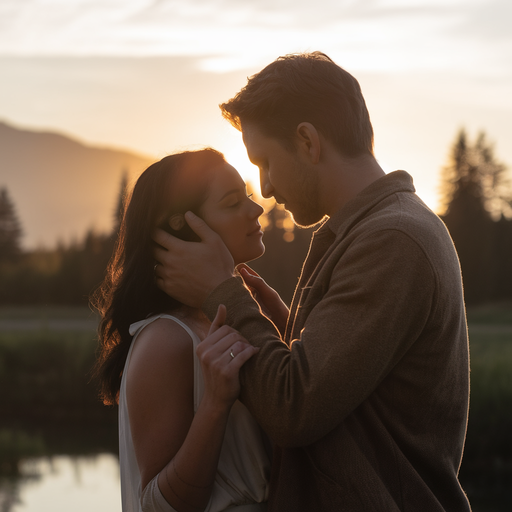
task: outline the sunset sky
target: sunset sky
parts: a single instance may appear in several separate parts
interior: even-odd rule
[[[458,130],[464,126],[472,138],[485,129],[499,159],[512,168],[512,2],[508,0],[223,0],[0,0],[0,120],[28,129],[48,129],[73,136],[86,143],[130,149],[157,158],[174,151],[199,145],[211,145],[221,150],[246,178],[257,179],[256,171],[247,160],[240,135],[221,118],[218,104],[232,97],[245,83],[247,78],[280,55],[301,51],[321,50],[359,79],[374,124],[376,156],[386,171],[405,169],[413,175],[420,196],[436,210],[439,173]]]

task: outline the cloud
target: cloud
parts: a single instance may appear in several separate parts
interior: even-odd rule
[[[320,49],[330,54],[340,55],[351,69],[387,69],[391,71],[422,69],[442,70],[451,69],[468,70],[476,65],[497,69],[503,67],[512,50],[496,46],[496,41],[512,40],[507,25],[512,7],[509,0],[463,0],[324,0],[318,3],[307,0],[155,0],[0,0],[0,55],[89,55],[132,56],[166,55],[175,56],[203,56],[199,64],[203,70],[221,72],[260,66],[285,53]]]
[[[504,40],[511,41],[512,37],[511,23],[512,19],[512,2],[509,0],[491,0],[484,2],[474,2],[469,5],[465,11],[465,15],[456,29],[455,33],[467,36],[478,37],[485,41],[494,40],[503,42]]]

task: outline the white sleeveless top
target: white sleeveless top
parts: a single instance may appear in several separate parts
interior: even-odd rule
[[[212,493],[210,500],[205,512],[220,512],[236,506],[267,502],[268,497],[268,483],[270,471],[270,462],[265,448],[261,429],[244,405],[237,400],[232,407],[227,425]],[[194,366],[194,412],[196,412],[204,394],[204,382],[200,363],[195,350],[200,341],[199,337],[188,326],[178,319],[168,314],[159,314],[130,325],[130,333],[133,337],[122,376],[119,397],[119,448],[122,506],[123,512],[142,512],[141,501],[141,479],[132,440],[126,397],[126,376],[131,357],[132,350],[139,333],[149,324],[160,318],[171,319],[180,325],[190,336],[193,342]],[[164,510],[173,511],[174,509],[164,501]]]

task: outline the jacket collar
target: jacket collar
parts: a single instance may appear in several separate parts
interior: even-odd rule
[[[329,230],[336,235],[343,233],[362,216],[363,216],[377,204],[381,201],[389,196],[399,192],[405,192],[414,193],[415,189],[412,177],[405,171],[399,170],[390,173],[380,178],[361,191],[358,195],[349,201],[336,212],[335,214],[322,224],[315,234],[321,231]]]

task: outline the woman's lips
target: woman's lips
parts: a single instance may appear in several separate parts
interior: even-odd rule
[[[258,226],[254,228],[251,232],[249,232],[247,236],[252,236],[261,233],[262,235],[261,227],[259,224]]]

